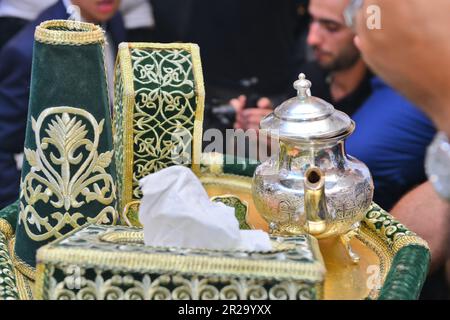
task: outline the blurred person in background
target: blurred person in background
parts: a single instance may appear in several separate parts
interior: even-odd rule
[[[365,60],[377,74],[418,105],[433,120],[440,132],[429,149],[427,156],[427,170],[430,180],[409,193],[393,208],[392,214],[416,232],[428,242],[432,253],[431,278],[422,293],[422,298],[439,299],[450,299],[449,286],[445,284],[445,264],[447,264],[447,283],[450,283],[450,145],[448,141],[450,134],[450,44],[449,38],[450,21],[448,17],[450,10],[450,2],[446,0],[436,0],[431,3],[421,0],[398,1],[384,0],[361,0],[352,2],[347,11],[347,24],[355,29],[357,34],[355,41],[362,53]],[[367,21],[375,10],[379,12],[381,20],[381,29],[367,29]]]
[[[0,0],[0,30],[3,30],[0,34],[0,48],[29,22],[35,19],[46,9],[55,4],[59,0]],[[122,0],[119,9],[123,17],[127,34],[127,42],[145,42],[154,40],[155,24],[151,2],[148,0]]]
[[[18,33],[6,43],[0,51],[0,209],[17,200],[18,195],[21,165],[28,106],[34,36],[36,26],[44,21],[54,19],[66,19],[70,16],[68,12],[70,5],[75,5],[80,8],[81,20],[102,25],[106,31],[106,36],[109,44],[105,50],[105,61],[108,71],[108,84],[111,92],[116,48],[120,42],[125,41],[126,33],[121,15],[117,12],[120,4],[119,0],[66,0],[58,2],[44,11],[34,20],[30,22]]]
[[[435,134],[434,125],[421,111],[369,71],[353,41],[355,34],[345,23],[344,12],[350,0],[311,0],[309,8],[311,19],[310,28],[307,40],[313,51],[316,61],[300,68],[312,82],[312,94],[333,103],[336,108],[350,114],[356,123],[356,130],[346,141],[347,152],[367,164],[373,176],[375,187],[374,201],[388,211],[405,193],[426,180],[424,161],[426,148]],[[272,111],[273,103],[267,98],[259,100],[257,109],[244,109],[245,98],[241,97],[230,102],[237,111],[236,128],[249,129],[258,129],[261,118]],[[294,91],[290,88],[291,96]]]
[[[340,110],[351,116],[371,94],[372,90],[370,82],[372,75],[361,58],[359,51],[353,43],[354,33],[343,24],[341,13],[345,7],[346,1],[328,1],[326,5],[319,1],[311,0],[308,10],[310,17],[310,27],[307,37],[307,43],[310,47],[315,60],[304,64],[298,69],[306,75],[313,85],[311,89],[312,94],[332,103]],[[235,128],[240,129],[258,129],[260,121],[263,117],[271,113],[276,104],[265,97],[256,103],[258,108],[243,110],[247,103],[247,96],[241,96],[230,103],[236,108],[237,114]],[[295,79],[287,86],[289,93],[285,96],[292,96],[291,84]]]
[[[127,34],[127,42],[150,42],[155,40],[155,20],[150,0],[121,0],[121,4],[119,9],[123,17]]]
[[[166,42],[179,41],[196,43],[200,46],[205,82],[206,100],[204,130],[215,128],[224,131],[233,127],[233,122],[228,116],[232,118],[233,108],[226,108],[230,99],[243,92],[252,97],[269,96],[280,101],[284,99],[285,89],[293,77],[294,66],[302,62],[305,58],[303,43],[307,28],[306,0],[229,0],[225,1],[213,0],[152,0],[156,26],[157,41]]]
[[[32,0],[0,0],[0,50],[6,42],[11,38],[23,27],[30,21],[34,20],[42,11],[54,4],[58,0],[38,0],[40,1]]]

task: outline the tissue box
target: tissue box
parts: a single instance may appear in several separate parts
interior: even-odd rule
[[[115,91],[113,124],[115,143],[115,150],[117,177],[118,209],[120,213],[128,203],[141,198],[142,194],[138,183],[140,179],[163,168],[178,164],[186,165],[198,174],[200,169],[204,100],[205,96],[199,46],[188,43],[120,43],[115,70]]]
[[[142,229],[119,226],[109,226],[89,225],[41,248],[37,255],[37,272],[35,294],[38,299],[190,299],[197,300],[210,299],[302,299],[319,299],[323,298],[325,267],[315,238],[306,236],[287,238],[272,238],[274,250],[268,253],[256,252],[218,251],[144,246]]]

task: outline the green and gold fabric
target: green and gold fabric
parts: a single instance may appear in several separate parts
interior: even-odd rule
[[[182,164],[190,167],[197,174],[200,166],[204,97],[203,77],[198,46],[194,44],[182,43],[161,44],[157,43],[122,43],[119,47],[119,52],[116,63],[114,117],[116,161],[118,177],[117,184],[120,213],[128,203],[141,198],[141,192],[139,188],[139,180],[149,174],[170,166]]]
[[[1,210],[0,211],[0,232],[7,238],[5,239],[10,239],[14,236],[17,223],[18,214],[19,210],[19,202],[17,199],[17,201]]]
[[[38,271],[36,283],[36,297],[42,299],[251,299],[417,299],[426,275],[430,256],[427,244],[386,212],[374,204],[368,211],[354,243],[362,258],[359,264],[353,264],[344,253],[342,244],[338,241],[320,241],[308,236],[272,238],[273,252],[232,252],[175,248],[158,248],[143,246],[143,229],[120,226],[88,226],[42,248],[38,252]],[[236,208],[236,215],[245,229],[261,227],[259,220],[250,212],[255,206],[245,200],[245,178],[232,176],[213,179],[205,176],[203,182],[210,195],[221,191],[227,193],[233,189],[239,197],[230,195],[214,196],[215,201],[221,201]]]
[[[17,221],[12,258],[15,267],[29,280],[34,280],[36,249],[87,223],[102,223],[113,224],[117,220],[115,179],[114,152],[112,138],[112,130],[104,61],[104,32],[100,27],[86,23],[55,20],[44,22],[36,28],[29,104],[18,210]]]
[[[38,251],[38,276],[36,282],[36,298],[41,299],[67,299],[146,300],[191,299],[195,300],[230,299],[258,300],[263,299],[284,300],[289,299],[313,300],[323,298],[324,266],[316,239],[306,236],[287,238],[272,238],[273,248],[272,252],[219,251],[196,249],[157,247],[144,246],[142,229],[135,229],[122,226],[98,226],[90,225],[44,247]]]
[[[341,242],[319,241],[307,236],[292,238],[274,238],[274,251],[269,253],[229,252],[145,247],[142,240],[142,229],[122,226],[102,226],[93,222],[116,223],[116,201],[120,207],[124,225],[139,226],[138,212],[140,193],[137,183],[141,177],[174,164],[185,164],[197,173],[211,199],[234,207],[242,229],[267,229],[267,225],[255,208],[251,193],[251,176],[256,166],[244,160],[217,154],[200,154],[204,92],[198,46],[191,44],[122,44],[116,64],[115,79],[114,125],[111,124],[103,56],[104,38],[101,29],[90,24],[61,21],[48,21],[37,27],[20,199],[0,212],[0,299],[235,299],[417,299],[426,276],[430,259],[429,249],[424,241],[375,204],[367,212],[359,233],[353,240],[352,246],[362,257],[357,266],[346,260]],[[117,179],[113,162],[117,160]],[[115,137],[114,148],[112,142],[112,130]]]
[[[14,236],[14,231],[15,221],[17,220],[18,208],[18,202],[0,211],[0,300],[20,299],[15,275],[14,271],[15,271],[10,252],[9,245]]]

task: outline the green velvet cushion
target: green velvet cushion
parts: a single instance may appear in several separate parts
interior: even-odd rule
[[[379,296],[379,300],[413,300],[418,299],[424,282],[426,278],[430,261],[430,251],[425,247],[417,245],[409,245],[399,250],[394,259],[390,270],[387,276]]]

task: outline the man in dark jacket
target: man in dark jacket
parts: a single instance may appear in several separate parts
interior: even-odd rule
[[[85,21],[100,24],[106,29],[108,40],[110,38],[111,50],[115,51],[119,43],[125,40],[126,34],[122,18],[117,12],[120,0],[105,0],[101,1],[83,0],[62,0],[46,10],[35,20],[29,23],[3,47],[0,53],[0,209],[15,201],[18,197],[21,163],[21,155],[23,151],[28,105],[34,37],[35,27],[44,21],[54,19],[68,19],[70,15],[68,13],[69,6],[73,4],[80,7],[81,19]],[[114,54],[110,54],[110,58],[114,59]],[[108,70],[110,74],[114,70]]]

